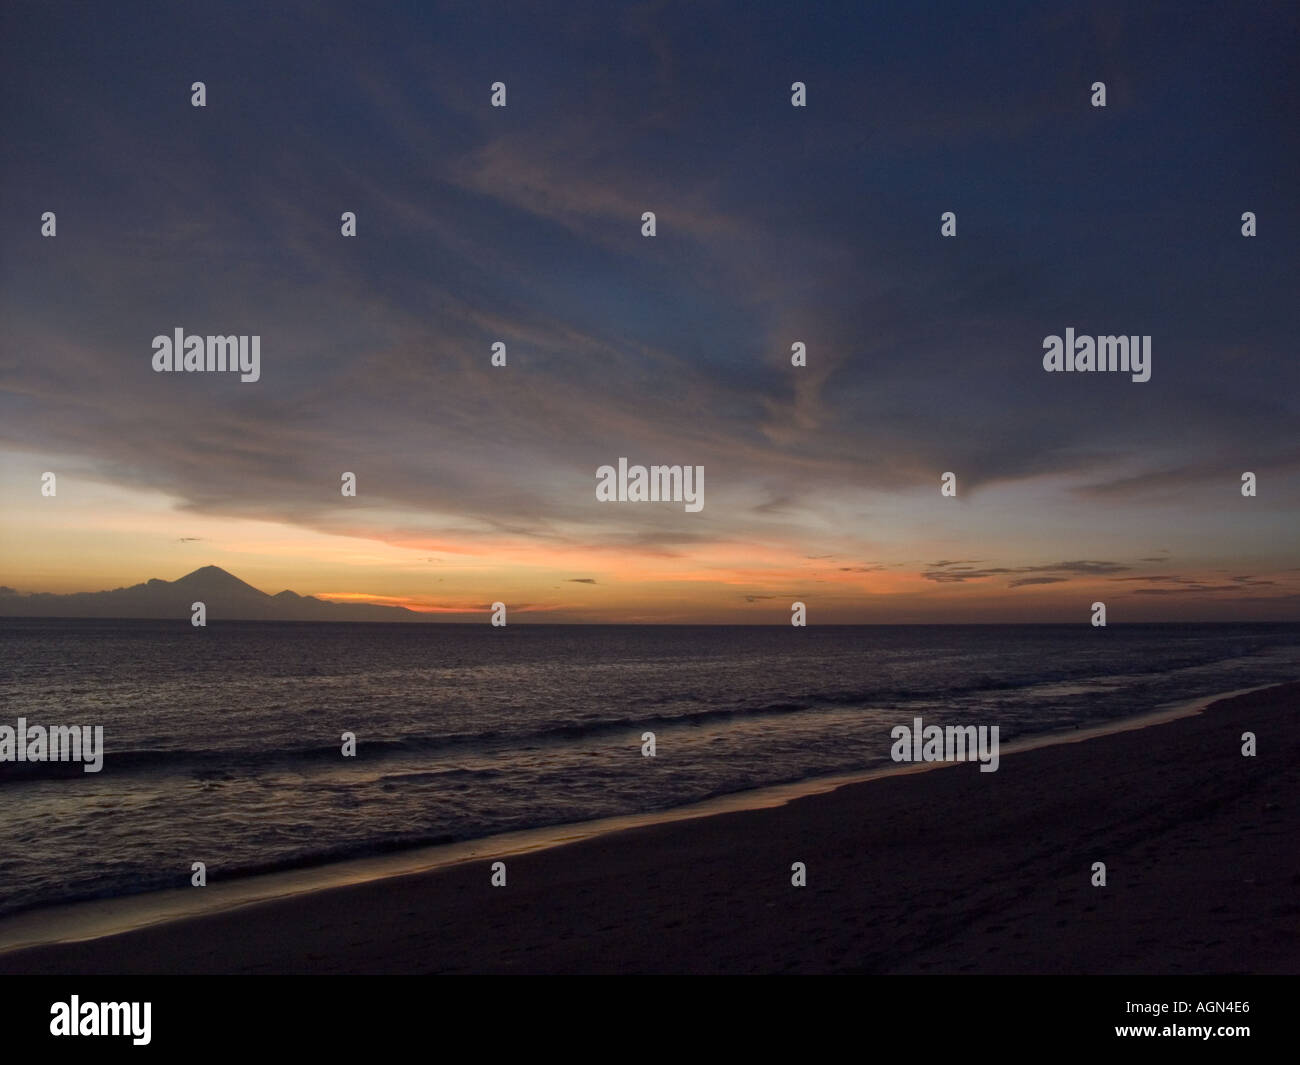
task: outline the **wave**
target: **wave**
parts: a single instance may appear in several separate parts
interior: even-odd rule
[[[1017,677],[968,674],[956,683],[903,687],[884,685],[811,693],[800,696],[671,712],[630,713],[619,716],[562,719],[537,727],[500,727],[464,732],[379,739],[358,738],[358,762],[477,749],[518,749],[630,733],[639,743],[641,731],[678,727],[695,728],[735,721],[834,712],[849,708],[905,714],[911,706],[995,692],[1030,693],[1036,688],[1074,681],[1104,682],[1107,678],[1093,667],[1073,668],[1066,666]],[[51,779],[85,778],[91,781],[124,773],[187,774],[198,780],[230,780],[254,776],[260,771],[340,763],[340,742],[296,746],[166,747],[113,750],[109,735],[101,773],[85,773],[81,762],[0,762],[0,785]],[[1202,656],[1189,656],[1148,670],[1154,676],[1169,674],[1185,667],[1207,665]],[[699,693],[677,693],[665,697],[681,705],[702,700]],[[1149,672],[1133,661],[1130,677]]]

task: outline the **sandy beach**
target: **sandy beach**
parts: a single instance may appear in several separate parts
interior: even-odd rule
[[[1135,730],[1005,754],[997,773],[980,774],[973,763],[874,779],[775,806],[634,828],[506,858],[507,885],[493,888],[487,860],[279,899],[80,942],[54,944],[0,954],[3,973],[802,973],[835,972],[1191,974],[1300,972],[1300,682],[1215,703],[1202,713]],[[806,863],[807,887],[791,886],[791,864]],[[1107,886],[1092,886],[1092,863],[1105,862]],[[1240,753],[1245,730],[1257,735],[1257,756]]]

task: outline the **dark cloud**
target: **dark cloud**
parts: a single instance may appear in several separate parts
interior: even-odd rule
[[[1102,575],[1119,572],[1130,569],[1129,565],[1113,562],[1089,561],[1074,561],[1053,564],[1049,566],[1032,567],[1032,571],[1061,571],[1084,575]]]
[[[1249,576],[1235,576],[1228,578],[1235,583],[1226,585],[1210,585],[1202,578],[1163,574],[1139,576],[1114,577],[1109,580],[1120,582],[1135,582],[1181,586],[1181,588],[1166,588],[1171,592],[1185,589],[1201,591],[1212,590],[1231,590],[1248,586],[1266,586],[1276,584],[1271,580],[1264,580]],[[1133,594],[1149,594],[1153,589],[1138,589]]]
[[[1178,587],[1164,587],[1134,589],[1131,594],[1136,595],[1160,595],[1199,594],[1230,591],[1235,592],[1240,590],[1239,586],[1231,585],[1215,585],[1193,584],[1188,586]]]
[[[941,583],[961,583],[968,580],[977,580],[1012,574],[1038,574],[1055,575],[1055,580],[1032,580],[1018,579],[1010,583],[1010,588],[1027,584],[1054,583],[1068,579],[1060,574],[1095,576],[1124,571],[1132,567],[1121,563],[1101,561],[1079,560],[1042,565],[1014,567],[997,567],[977,569],[952,562],[935,563],[921,574],[925,579]],[[933,568],[941,565],[954,568]]]
[[[1010,574],[1019,571],[1003,567],[977,570],[973,569],[951,570],[932,570],[923,572],[922,576],[926,579],[940,583],[961,583],[965,581],[983,579],[994,576]]]

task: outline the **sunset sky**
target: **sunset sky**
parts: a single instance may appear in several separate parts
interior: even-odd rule
[[[1084,621],[1100,599],[1111,620],[1300,620],[1300,373],[1297,363],[1300,16],[1294,3],[1228,4],[984,5],[578,4],[374,5],[5,5],[0,14],[0,583],[23,592],[99,591],[219,565],[262,590],[410,606],[450,620],[482,619],[497,599],[520,621],[788,623],[793,599],[807,602],[809,623]],[[704,508],[596,501],[596,469],[619,461],[704,466]],[[1152,376],[1044,373],[1043,337],[1078,332],[1152,336]],[[185,332],[261,336],[261,376],[152,372],[152,337]],[[791,107],[791,82],[806,82],[808,107]],[[341,212],[357,212],[357,237],[340,235]],[[957,237],[940,237],[942,212],[957,213]],[[1242,472],[1258,475],[1258,497],[1242,498]],[[1259,236],[1242,237],[1242,212],[1256,212]],[[957,498],[939,495],[944,471],[957,474]],[[357,498],[340,495],[342,472],[357,474]],[[507,84],[507,107],[489,106],[494,81]],[[207,107],[190,106],[192,82],[206,83]],[[807,344],[808,366],[790,366],[793,342]],[[508,366],[490,365],[493,342],[507,344]],[[657,236],[641,236],[642,212],[656,212]],[[44,211],[56,212],[57,237],[40,235]],[[1097,80],[1107,84],[1106,108],[1088,102]],[[41,495],[43,472],[57,474],[57,496]]]

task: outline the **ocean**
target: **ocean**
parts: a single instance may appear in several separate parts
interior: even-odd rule
[[[0,619],[0,724],[103,726],[104,768],[85,774],[80,764],[0,762],[0,914],[56,903],[188,886],[193,861],[206,862],[208,882],[502,832],[661,809],[761,786],[890,765],[890,728],[921,716],[926,724],[998,725],[1002,740],[1130,716],[1216,693],[1300,678],[1300,624],[768,627],[246,623],[37,619]],[[655,732],[656,757],[642,757],[642,735]],[[356,757],[341,755],[345,731],[356,736]]]

